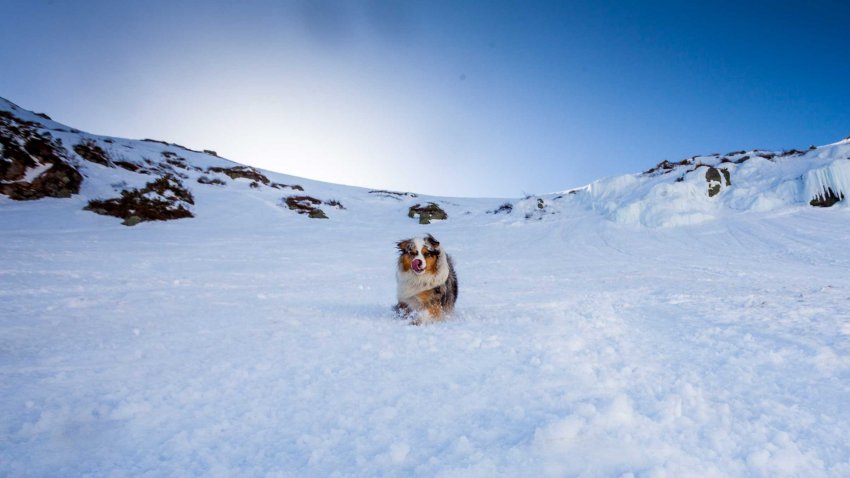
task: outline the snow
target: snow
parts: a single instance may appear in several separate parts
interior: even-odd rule
[[[675,229],[633,229],[588,216],[518,227],[483,219],[427,226],[455,257],[462,286],[457,314],[444,324],[414,328],[392,318],[394,240],[425,229],[401,214],[378,234],[362,224],[311,220],[271,208],[278,222],[259,221],[254,228],[203,227],[190,220],[125,227],[90,214],[75,227],[3,229],[2,282],[2,475],[325,475],[562,476],[568,475],[777,476],[845,476],[850,469],[850,448],[847,444],[850,364],[847,214],[810,212]],[[18,204],[3,204],[4,225],[15,223]],[[40,213],[50,218],[49,203]]]
[[[281,197],[301,193],[228,180],[228,186],[198,185],[196,170],[183,182],[195,195],[194,218],[124,227],[121,220],[81,210],[89,198],[116,196],[115,183],[138,188],[152,177],[87,163],[82,193],[72,198],[17,202],[0,195],[0,476],[404,476],[481,477],[504,476],[850,476],[850,287],[847,282],[850,211],[843,202],[827,210],[807,206],[808,171],[832,167],[816,180],[840,188],[848,145],[835,144],[782,161],[752,160],[732,166],[732,185],[708,199],[703,167],[676,183],[678,174],[613,178],[570,192],[515,200],[510,214],[487,214],[507,200],[388,196],[268,172],[271,181],[303,185],[305,195],[341,201],[345,210],[321,205],[329,220],[311,219],[281,206]],[[431,232],[454,259],[461,288],[455,314],[443,323],[417,327],[394,318],[396,240]],[[225,160],[164,145],[113,138],[110,146],[135,162],[170,149],[198,167],[234,165]],[[436,200],[450,217],[425,226],[406,216],[408,206]],[[66,145],[77,144],[71,133],[59,133]]]

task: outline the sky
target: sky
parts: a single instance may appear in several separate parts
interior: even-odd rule
[[[643,171],[663,160],[746,149],[787,149],[832,143],[850,135],[850,2],[722,1],[467,1],[323,0],[301,1],[190,1],[0,0],[0,95],[25,108],[48,114],[55,120],[89,132],[119,137],[159,139],[197,149],[212,149],[228,159],[279,172],[336,183],[448,196],[509,197],[566,190],[605,177]]]

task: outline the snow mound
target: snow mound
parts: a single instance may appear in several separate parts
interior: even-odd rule
[[[703,223],[733,212],[763,212],[803,206],[831,206],[844,200],[850,190],[850,142],[845,141],[804,151],[794,150],[784,152],[742,151],[725,155],[699,156],[675,163],[665,161],[647,172],[601,179],[581,189],[574,190],[574,200],[583,207],[617,223],[642,225],[649,227],[670,227]]]

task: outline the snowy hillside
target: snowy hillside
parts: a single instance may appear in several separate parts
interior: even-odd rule
[[[642,174],[617,177],[598,181],[579,191],[580,201],[612,220],[625,223],[639,223],[649,226],[665,226],[699,223],[736,212],[749,211],[774,211],[801,205],[829,207],[842,200],[850,191],[850,137],[838,143],[817,148],[813,146],[806,151],[795,150],[776,152],[754,150],[734,152],[726,155],[695,156],[677,163],[664,162]]]
[[[31,190],[47,189],[45,196],[68,197],[68,192],[49,194],[59,164],[80,177],[78,187],[66,205],[123,218],[129,226],[141,221],[193,217],[208,221],[224,213],[216,200],[225,196],[240,197],[271,206],[276,205],[320,219],[330,214],[339,220],[367,220],[365,216],[411,214],[411,207],[427,208],[432,201],[454,221],[486,212],[519,221],[572,211],[588,210],[614,222],[659,227],[701,223],[739,212],[790,210],[800,206],[847,207],[844,198],[850,191],[850,138],[820,148],[772,152],[757,150],[697,156],[673,163],[665,161],[645,172],[602,179],[584,187],[553,194],[545,194],[507,202],[420,197],[415,194],[337,186],[251,168],[220,158],[212,151],[201,152],[155,140],[138,141],[92,135],[70,128],[28,111],[0,98],[0,144],[6,150],[0,167],[0,193],[16,199],[36,199]],[[125,200],[120,204],[107,202],[123,195]],[[241,211],[253,216],[254,206]],[[150,184],[165,177],[163,184]]]
[[[83,133],[0,99],[0,476],[825,476],[850,477],[850,300],[850,210],[847,206],[850,143],[845,141],[800,152],[754,151],[696,157],[566,191],[514,199],[443,198],[335,185],[245,167],[211,154],[160,142],[119,139]],[[443,323],[417,328],[393,318],[395,241],[429,231],[455,259],[461,289],[455,315]]]

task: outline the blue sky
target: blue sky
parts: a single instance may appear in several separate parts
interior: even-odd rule
[[[113,136],[162,139],[195,148],[212,149],[233,160],[281,172],[344,184],[444,195],[512,197],[576,187],[599,178],[645,170],[661,160],[678,160],[692,155],[754,148],[777,149],[832,143],[850,134],[850,25],[850,2],[639,2],[567,1],[556,2],[364,1],[233,2],[0,0],[0,96],[80,129]]]

